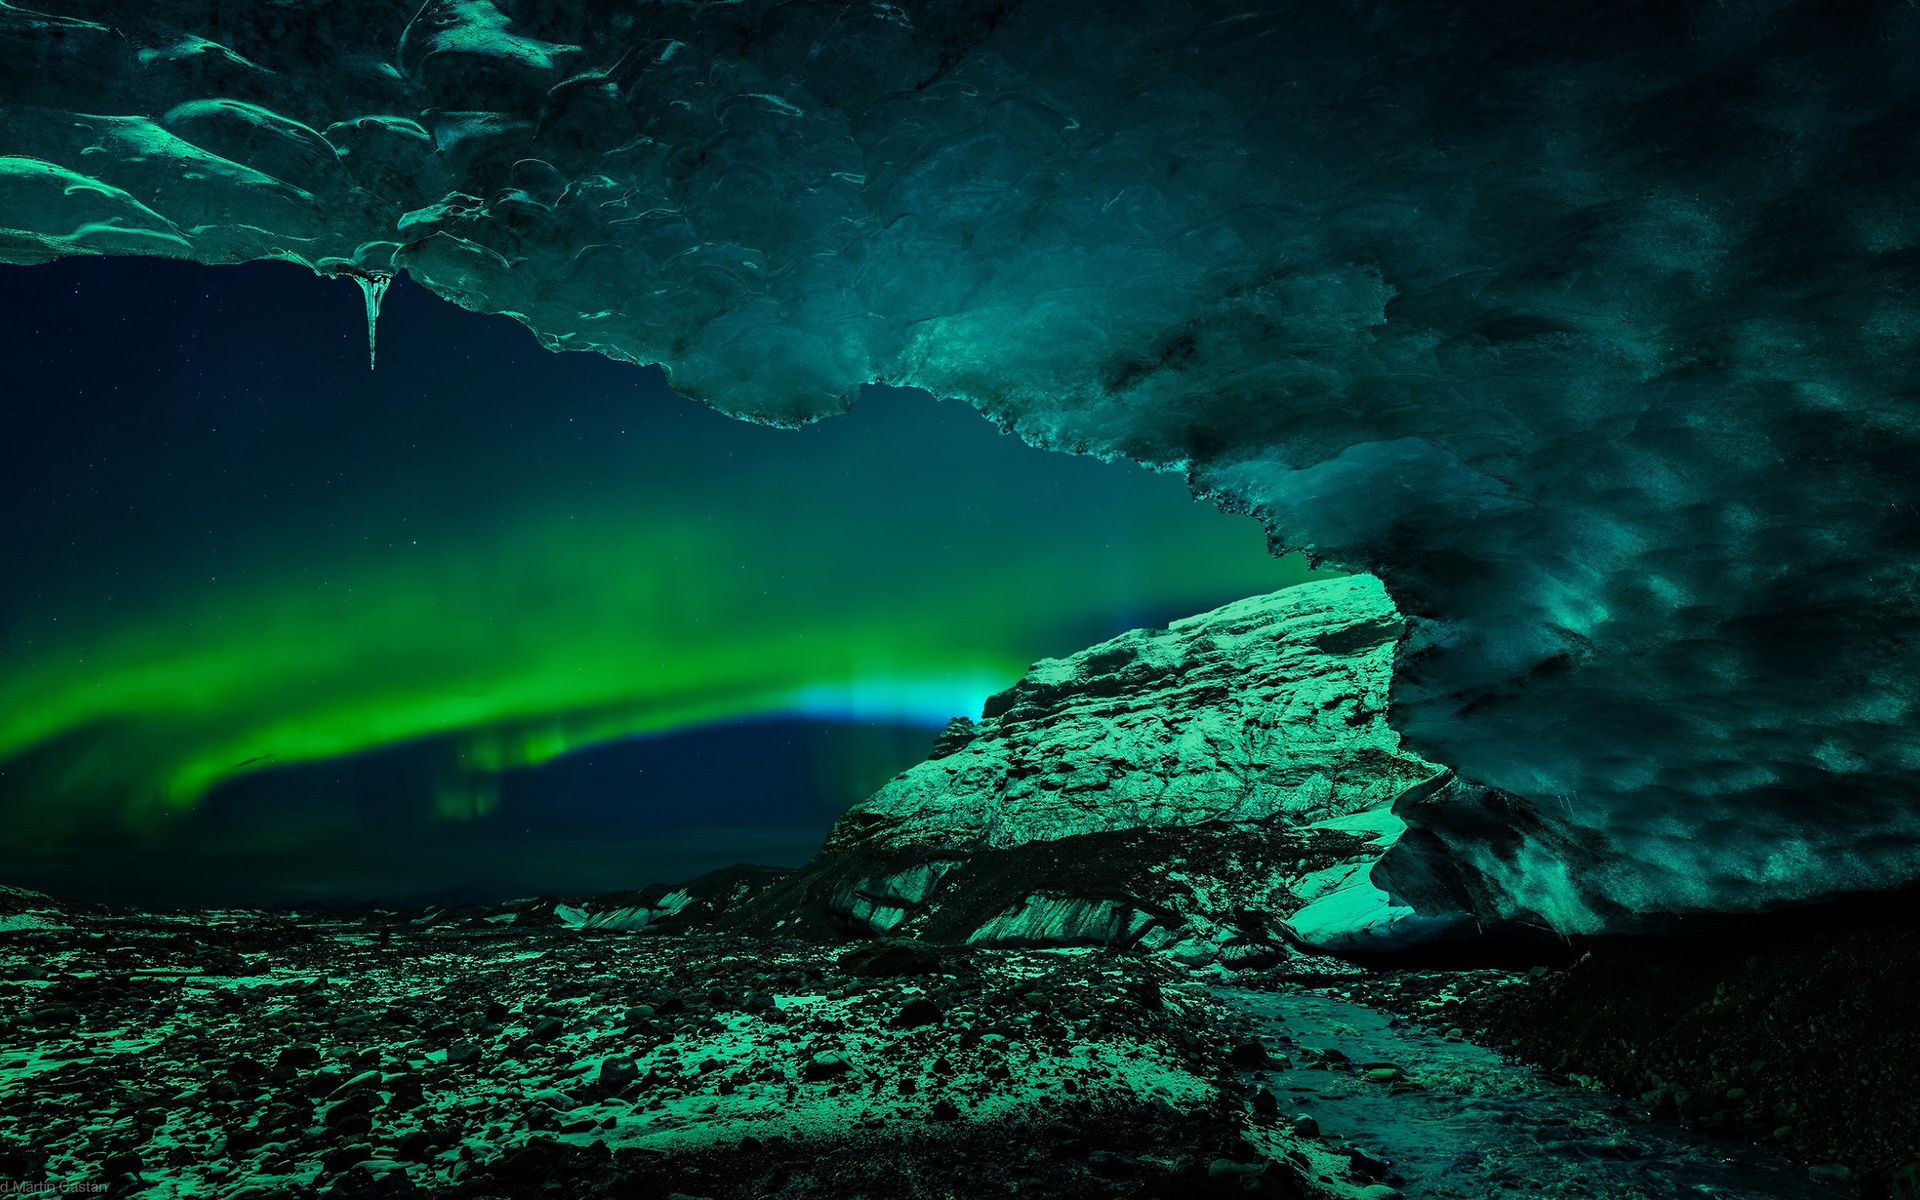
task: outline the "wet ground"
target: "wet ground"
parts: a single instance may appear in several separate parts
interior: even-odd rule
[[[1311,1131],[1321,1143],[1347,1148],[1363,1167],[1373,1163],[1385,1184],[1407,1200],[1561,1196],[1606,1198],[1717,1197],[1727,1200],[1823,1198],[1854,1194],[1850,1182],[1815,1180],[1807,1167],[1762,1149],[1687,1131],[1676,1121],[1657,1121],[1636,1115],[1637,1106],[1593,1088],[1563,1081],[1463,1039],[1315,989],[1267,992],[1222,988],[1218,995],[1250,1020],[1274,1055],[1273,1068],[1244,1075],[1272,1099],[1272,1130]]]

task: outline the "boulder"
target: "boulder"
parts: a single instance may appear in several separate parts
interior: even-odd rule
[[[840,1051],[826,1050],[812,1054],[801,1067],[801,1078],[806,1081],[817,1082],[834,1079],[848,1073],[852,1065],[850,1059]]]
[[[595,1077],[598,1085],[609,1092],[618,1092],[635,1082],[640,1074],[638,1066],[632,1058],[623,1056],[609,1056],[601,1061]]]
[[[939,972],[943,960],[936,950],[909,940],[889,940],[856,947],[839,957],[839,966],[852,975],[879,978],[924,975]]]
[[[924,995],[913,999],[904,1005],[891,1024],[898,1028],[912,1029],[940,1023],[945,1018],[940,1006]]]

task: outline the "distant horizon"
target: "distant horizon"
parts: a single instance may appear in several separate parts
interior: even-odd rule
[[[1029,447],[964,406],[914,391],[871,387],[852,411],[795,431],[753,425],[674,395],[658,370],[543,349],[521,324],[465,311],[402,279],[385,295],[378,369],[369,373],[359,290],[282,263],[216,267],[161,260],[72,260],[0,270],[1,343],[19,382],[0,423],[0,499],[16,517],[0,534],[0,556],[35,565],[0,587],[0,876],[71,896],[153,906],[262,905],[431,893],[493,880],[501,891],[582,895],[684,877],[743,858],[795,865],[812,854],[837,814],[925,755],[937,730],[1044,658],[1314,577],[1299,558],[1273,559],[1258,521],[1195,502],[1179,476]]]

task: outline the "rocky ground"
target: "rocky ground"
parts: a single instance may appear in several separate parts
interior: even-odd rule
[[[705,1197],[954,1195],[1171,1196],[1204,1192],[1259,1168],[1230,1061],[1234,1017],[1204,986],[1155,961],[1084,950],[979,952],[886,941],[847,946],[571,929],[551,921],[551,906],[417,915],[127,914],[33,905],[17,894],[0,954],[3,1033],[0,1176],[22,1183],[99,1184],[117,1195],[198,1196],[607,1194]]]
[[[895,939],[845,941],[718,932],[712,915],[778,884],[778,874],[743,870],[681,888],[571,905],[547,899],[484,908],[158,914],[63,906],[23,892],[0,895],[0,1180],[153,1197],[461,1196],[812,1197],[1327,1198],[1609,1196],[1817,1197],[1857,1194],[1850,1172],[1807,1133],[1743,1148],[1745,1126],[1694,1102],[1707,1093],[1671,1067],[1657,1088],[1613,1092],[1569,1062],[1541,1071],[1494,1047],[1538,1052],[1555,1014],[1543,999],[1588,988],[1585,964],[1439,970],[1364,966],[1291,952],[1255,971],[1106,947],[999,949]],[[1903,1178],[1857,1156],[1869,1196],[1902,1194]],[[1900,1113],[1889,1111],[1882,1139],[1903,1137]]]

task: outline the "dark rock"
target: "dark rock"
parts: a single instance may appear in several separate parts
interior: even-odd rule
[[[939,971],[943,965],[938,952],[911,940],[892,939],[869,943],[850,950],[840,956],[839,965],[847,973],[864,978],[884,978],[931,974]]]
[[[1263,940],[1234,939],[1221,947],[1219,959],[1223,966],[1232,971],[1260,970],[1275,965],[1284,959],[1285,951],[1281,944]]]
[[[1304,1138],[1318,1138],[1320,1131],[1318,1123],[1314,1117],[1307,1115],[1296,1116],[1291,1125],[1291,1130],[1297,1136]]]
[[[896,1016],[892,1023],[895,1027],[910,1029],[941,1023],[944,1014],[938,1005],[927,997],[921,996],[909,1001]]]
[[[1288,1159],[1276,1159],[1266,1162],[1257,1174],[1247,1181],[1248,1189],[1253,1195],[1274,1200],[1310,1200],[1324,1194],[1311,1183],[1304,1165]]]
[[[337,1087],[329,1095],[327,1099],[337,1101],[350,1096],[370,1092],[379,1087],[382,1082],[382,1073],[377,1070],[368,1070],[359,1073]]]
[[[1359,1148],[1349,1147],[1344,1152],[1353,1173],[1369,1179],[1377,1179],[1385,1175],[1389,1167],[1388,1162],[1378,1158]]]
[[[352,1165],[373,1157],[373,1146],[366,1144],[347,1144],[327,1153],[321,1160],[323,1171],[330,1174],[342,1171]]]
[[[289,1046],[282,1050],[276,1060],[277,1068],[295,1071],[312,1070],[320,1064],[321,1057],[317,1048],[311,1045],[302,1043]]]
[[[950,720],[946,727],[936,738],[928,757],[929,761],[946,757],[963,748],[978,736],[979,730],[974,721],[967,717],[957,717]]]
[[[618,1092],[637,1081],[640,1075],[638,1067],[633,1059],[624,1057],[609,1057],[600,1064],[596,1078],[600,1087],[610,1092]]]
[[[1087,1163],[1090,1172],[1102,1178],[1115,1179],[1130,1177],[1138,1173],[1141,1167],[1137,1160],[1118,1153],[1101,1150],[1088,1154]]]
[[[122,1174],[137,1175],[142,1171],[144,1166],[142,1158],[137,1152],[121,1152],[110,1156],[103,1161],[101,1170],[108,1175],[118,1175]]]
[[[801,1078],[806,1081],[815,1082],[836,1078],[845,1074],[851,1069],[851,1064],[846,1056],[836,1051],[821,1051],[811,1056],[801,1069]]]
[[[1270,1069],[1273,1064],[1268,1052],[1264,1046],[1257,1042],[1249,1042],[1235,1046],[1229,1055],[1229,1061],[1233,1066],[1242,1070],[1261,1070]]]
[[[365,1091],[352,1094],[331,1106],[324,1115],[323,1122],[328,1128],[336,1128],[349,1118],[367,1115],[373,1107],[373,1096]]]
[[[242,1155],[260,1143],[261,1134],[256,1130],[235,1124],[227,1127],[225,1131],[226,1152],[231,1156]]]
[[[1891,1178],[1891,1200],[1920,1200],[1920,1162],[1904,1164],[1894,1171]]]
[[[363,1138],[371,1135],[372,1125],[370,1117],[364,1114],[349,1116],[332,1129],[336,1136],[347,1140]]]
[[[952,1121],[959,1117],[959,1110],[951,1101],[943,1097],[935,1102],[931,1110],[932,1119],[943,1121]]]
[[[340,1197],[372,1197],[376,1195],[375,1190],[376,1180],[370,1171],[364,1166],[355,1164],[348,1167],[335,1182],[327,1194]]]
[[[403,1161],[422,1162],[428,1161],[433,1155],[435,1150],[433,1137],[426,1129],[412,1131],[400,1141],[396,1150],[396,1156]]]

